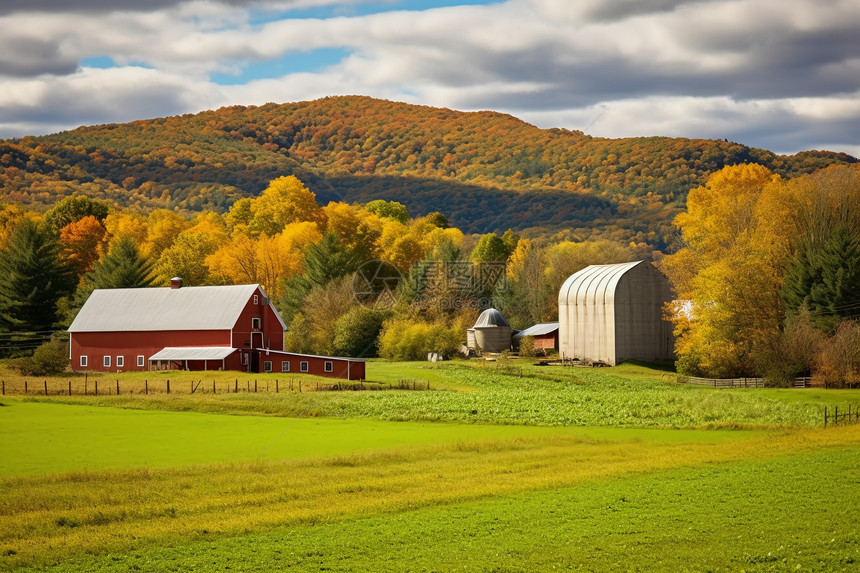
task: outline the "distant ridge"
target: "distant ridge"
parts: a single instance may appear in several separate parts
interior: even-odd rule
[[[364,202],[381,197],[406,203],[412,216],[440,210],[457,226],[468,232],[498,231],[509,227],[540,233],[561,231],[578,238],[599,235],[663,246],[672,234],[671,218],[682,209],[687,190],[704,182],[709,173],[731,164],[755,161],[788,178],[835,164],[857,162],[856,158],[840,153],[813,150],[786,157],[733,142],[660,137],[604,139],[562,129],[539,129],[512,116],[494,112],[463,112],[347,95],[295,103],[227,107],[195,114],[81,128],[47,136],[0,141],[0,194],[3,200],[47,205],[64,196],[79,192],[140,209],[225,210],[239,197],[258,194],[274,176],[296,174],[316,193],[319,201],[339,200]]]

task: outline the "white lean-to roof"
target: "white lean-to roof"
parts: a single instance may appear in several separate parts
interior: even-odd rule
[[[150,358],[151,361],[167,360],[171,361],[180,360],[220,360],[225,358],[238,350],[230,347],[167,347],[154,354]]]
[[[94,290],[69,328],[69,332],[99,332],[197,330],[227,330],[232,328],[250,298],[260,286],[252,283],[251,285],[208,286],[172,288],[102,289]],[[286,327],[279,315],[275,312],[281,325]]]
[[[521,338],[527,336],[540,336],[549,334],[559,329],[559,325],[558,321],[553,323],[540,323],[518,332],[514,337],[517,338]]]

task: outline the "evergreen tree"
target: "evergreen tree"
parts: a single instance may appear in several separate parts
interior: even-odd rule
[[[131,236],[123,236],[116,241],[108,254],[95,264],[92,271],[86,274],[75,292],[73,297],[61,303],[61,315],[63,315],[63,323],[67,325],[71,323],[75,316],[94,290],[99,289],[128,288],[146,288],[154,285],[153,264],[147,259],[141,256]]]
[[[806,239],[798,250],[787,270],[781,294],[787,310],[791,314],[796,314],[803,308],[807,309],[818,325],[827,329],[834,328],[842,318],[853,316],[860,312],[860,239],[853,237],[845,227],[838,227],[819,246]]]
[[[54,328],[57,318],[57,301],[70,292],[73,287],[70,270],[58,259],[58,246],[53,236],[35,221],[24,219],[13,232],[4,250],[0,251],[0,329],[7,331],[46,331]]]
[[[85,281],[92,289],[131,288],[144,288],[153,286],[154,280],[152,275],[153,267],[150,261],[142,257],[132,238],[128,236],[123,236],[115,241],[109,253],[96,263],[92,271],[86,275]]]
[[[278,301],[278,309],[285,321],[289,322],[300,310],[304,300],[313,289],[324,286],[332,280],[355,272],[364,261],[361,253],[342,244],[336,235],[327,232],[320,242],[309,246],[305,252],[305,262],[303,274],[282,280],[282,294]]]

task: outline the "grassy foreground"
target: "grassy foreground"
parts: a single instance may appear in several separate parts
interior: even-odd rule
[[[587,443],[577,436],[554,436],[433,445],[307,460],[212,465],[173,469],[138,469],[7,478],[0,482],[0,554],[5,568],[65,562],[89,553],[100,555],[149,550],[207,538],[240,536],[282,526],[301,526],[429,508],[485,498],[503,498],[528,492],[552,490],[612,478],[629,477],[672,469],[747,460],[754,464],[777,456],[831,450],[857,451],[860,441],[860,425],[838,429],[780,433],[717,441],[643,441],[639,439]],[[725,507],[732,520],[742,514],[742,508]],[[847,502],[842,490],[835,490],[832,495]],[[543,538],[535,531],[535,543]]]
[[[860,487],[855,469],[860,462],[860,451],[852,449],[814,452],[759,461],[730,462],[725,465],[674,469],[620,479],[601,479],[573,486],[424,508],[418,510],[275,528],[264,532],[209,540],[204,538],[74,559],[47,569],[66,572],[101,571],[378,571],[801,571],[856,571],[860,560],[860,536],[855,525],[860,516],[857,506],[839,492]]]
[[[146,378],[128,374],[122,395],[4,397],[0,403],[0,570],[117,571],[267,571],[280,569],[365,571],[706,570],[857,570],[860,537],[856,532],[860,425],[819,428],[824,405],[856,403],[853,391],[709,389],[661,381],[659,372],[636,366],[594,370],[474,362],[436,365],[372,363],[369,369],[378,385],[410,378],[431,381],[433,391],[400,390],[143,394],[132,390]],[[199,373],[169,373],[173,382],[188,388]],[[260,376],[260,387],[274,380]]]

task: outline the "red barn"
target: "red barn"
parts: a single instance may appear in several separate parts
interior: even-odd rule
[[[545,353],[554,350],[558,350],[559,323],[543,323],[534,325],[513,335],[516,341],[521,341],[524,337],[529,336],[533,337],[534,341],[534,350]]]
[[[363,360],[286,353],[283,347],[285,324],[260,285],[181,287],[181,279],[174,278],[170,288],[100,289],[93,292],[70,326],[70,360],[74,370],[111,372],[174,369],[197,370],[236,370],[250,372],[293,372],[356,380],[365,378],[365,364]]]
[[[181,287],[181,280],[174,279],[170,288],[98,289],[92,293],[70,326],[70,356],[73,369],[107,372],[178,368],[193,370],[221,369],[254,372],[261,371],[258,349],[283,350],[285,324],[260,285]]]

